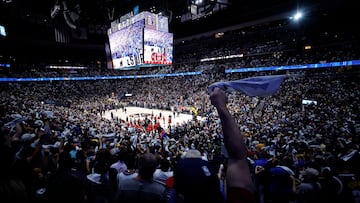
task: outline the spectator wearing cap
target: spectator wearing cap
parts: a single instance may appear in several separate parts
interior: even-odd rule
[[[269,160],[271,160],[270,155],[265,151],[263,150],[258,153],[257,157],[252,165],[252,171],[254,179],[254,183],[258,192],[258,202],[260,203],[264,203],[267,197],[268,193],[270,178],[269,170],[268,168],[270,164],[268,164]]]
[[[218,170],[215,168],[214,164],[210,162],[203,159],[201,154],[199,150],[193,149],[189,149],[182,157],[182,159],[177,162],[174,169],[174,187],[176,191],[177,197],[178,202],[185,203],[199,202],[218,203],[223,202],[223,199],[220,188],[220,181],[217,175]]]
[[[287,203],[293,200],[295,191],[296,181],[295,174],[292,167],[291,162],[292,164],[291,158],[286,156],[281,156],[277,157],[273,157],[268,163],[265,168],[268,169],[269,182],[268,195],[269,200],[274,202],[281,203]]]
[[[341,201],[341,195],[344,187],[342,182],[335,173],[329,166],[328,166],[321,168],[321,174],[319,177],[319,181],[321,185],[321,189],[324,203],[325,202],[337,202]]]
[[[321,186],[319,182],[319,171],[314,168],[309,168],[308,167],[304,171],[300,173],[300,178],[301,182],[300,184],[296,186],[296,193],[295,202],[298,203],[313,203],[322,202],[321,193]]]

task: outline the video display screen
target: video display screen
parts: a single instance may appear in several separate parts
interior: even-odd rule
[[[6,36],[7,35],[5,29],[5,27],[1,25],[0,26],[0,35],[2,36]]]
[[[173,56],[173,34],[171,33],[158,31],[152,29],[144,28],[144,63],[147,64],[159,64],[170,65],[172,64]]]
[[[143,31],[145,24],[145,20],[141,20],[137,22],[109,35],[109,42],[112,60],[114,69],[120,69],[124,68],[125,69],[137,66],[143,64]]]

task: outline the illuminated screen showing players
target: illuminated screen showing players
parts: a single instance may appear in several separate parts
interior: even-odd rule
[[[143,64],[143,39],[144,19],[137,22],[109,35],[109,41],[111,56],[113,63],[113,69],[129,68],[137,66]]]
[[[152,29],[144,28],[144,63],[147,64],[161,64],[168,65],[172,64],[173,52],[173,34],[171,33],[158,31]]]

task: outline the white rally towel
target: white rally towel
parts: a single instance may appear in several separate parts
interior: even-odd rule
[[[264,97],[273,95],[279,88],[283,81],[286,76],[287,75],[272,75],[270,76],[260,76],[247,78],[238,80],[223,82],[218,82],[211,84],[208,88],[209,92],[211,93],[215,87],[217,87],[227,92],[230,92],[239,91],[249,96],[257,96]]]

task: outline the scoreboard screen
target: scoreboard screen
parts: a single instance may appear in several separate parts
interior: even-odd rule
[[[173,33],[169,33],[168,24],[168,17],[144,11],[134,16],[128,15],[121,17],[119,21],[112,22],[111,27],[108,31],[109,46],[106,51],[108,58],[108,68],[113,69],[126,70],[144,67],[162,66],[171,65],[173,61]]]
[[[109,41],[111,56],[113,63],[113,69],[129,68],[137,66],[142,64],[143,58],[143,38],[144,20],[139,20],[141,21],[136,22],[109,35]]]
[[[156,30],[145,28],[144,29],[144,63],[147,64],[155,64],[170,65],[172,64],[173,54],[173,33],[163,32]]]

